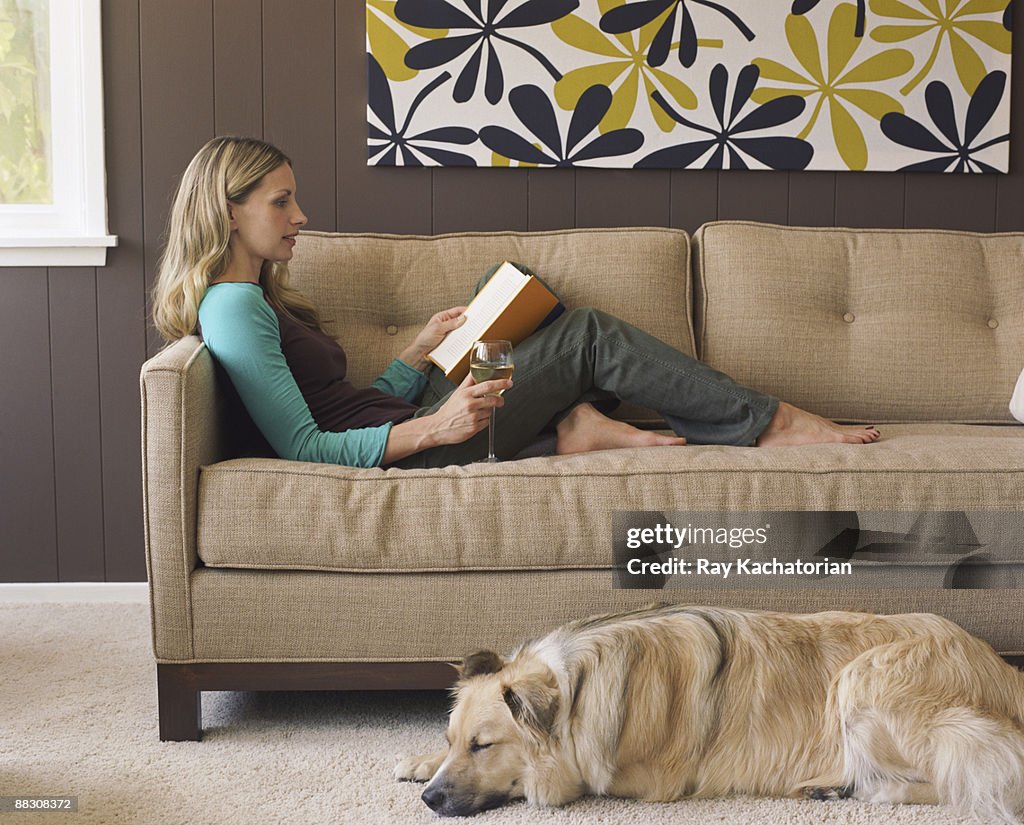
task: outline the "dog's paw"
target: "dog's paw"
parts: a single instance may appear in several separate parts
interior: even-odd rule
[[[852,789],[848,787],[830,787],[814,786],[802,788],[802,793],[805,798],[822,801],[845,799],[851,797]]]
[[[400,781],[426,782],[431,779],[444,759],[447,752],[443,751],[438,753],[409,757],[399,762],[394,769],[394,777]]]

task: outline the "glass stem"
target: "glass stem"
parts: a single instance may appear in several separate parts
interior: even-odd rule
[[[488,459],[493,460],[496,458],[494,450],[494,441],[495,417],[496,409],[492,407],[490,414],[490,419],[488,431]]]

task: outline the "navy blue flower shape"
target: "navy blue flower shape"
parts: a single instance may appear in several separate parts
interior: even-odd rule
[[[726,102],[729,73],[723,64],[713,67],[710,78],[711,100],[719,126],[715,128],[691,122],[678,113],[658,91],[654,92],[651,97],[678,123],[711,136],[707,139],[682,144],[655,151],[638,162],[634,168],[688,168],[714,148],[714,152],[704,165],[704,169],[748,169],[744,154],[774,170],[803,170],[813,157],[813,145],[799,138],[786,136],[748,137],[747,133],[778,127],[799,117],[806,105],[805,99],[796,95],[783,96],[757,106],[741,118],[737,119],[750,99],[760,73],[756,65],[746,65],[739,73],[733,94],[731,108],[726,115]],[[730,162],[725,166],[727,152]]]
[[[406,66],[419,70],[436,68],[455,60],[465,53],[472,51],[454,86],[453,99],[460,104],[471,99],[476,89],[485,47],[488,53],[485,86],[485,99],[493,106],[504,97],[504,76],[494,43],[495,39],[513,45],[528,53],[540,63],[557,82],[563,76],[543,54],[534,47],[505,33],[509,29],[546,25],[571,13],[579,6],[579,0],[528,0],[501,17],[508,0],[489,0],[486,15],[481,9],[482,0],[462,0],[470,13],[464,12],[445,0],[396,0],[395,16],[408,25],[431,29],[469,30],[469,33],[426,41],[412,47],[405,56]]]
[[[1009,141],[1009,134],[1005,134],[977,145],[973,145],[994,114],[1002,99],[1006,84],[1006,73],[994,70],[979,83],[968,106],[961,140],[950,89],[941,80],[928,83],[925,94],[928,113],[939,134],[934,133],[926,126],[903,114],[894,112],[885,115],[880,122],[882,132],[892,141],[906,147],[940,156],[903,167],[900,171],[972,172],[999,173],[997,169],[973,156],[991,146]]]
[[[491,150],[511,159],[543,166],[570,167],[602,158],[615,157],[632,153],[641,147],[644,141],[643,133],[636,129],[626,128],[609,131],[580,146],[584,139],[598,127],[612,103],[612,94],[608,87],[601,85],[590,86],[581,96],[573,112],[564,144],[549,94],[536,86],[524,85],[512,89],[508,95],[511,108],[525,127],[547,148],[547,152],[533,145],[525,138],[508,129],[497,126],[488,126],[480,129],[480,140]]]
[[[1012,14],[1013,0],[1010,1],[1004,11],[1003,20],[1003,25],[1008,31],[1012,31]]]
[[[691,67],[696,59],[698,47],[698,37],[692,15],[687,7],[687,2],[711,8],[724,16],[751,42],[756,35],[734,12],[719,3],[708,0],[640,0],[640,2],[628,3],[609,10],[600,18],[599,25],[603,32],[619,34],[641,28],[672,7],[671,11],[652,40],[647,55],[647,63],[654,68],[665,63],[671,48],[676,19],[681,10],[681,30],[678,52],[680,63],[687,68]]]
[[[407,134],[416,111],[426,98],[438,87],[451,78],[450,73],[444,72],[419,91],[407,112],[404,123],[398,129],[390,86],[381,66],[372,54],[368,54],[368,103],[370,109],[384,128],[368,121],[368,159],[378,156],[374,166],[397,166],[399,153],[404,166],[423,166],[419,154],[442,166],[476,166],[476,161],[470,156],[440,148],[432,143],[467,145],[477,142],[477,134],[474,130],[457,126],[436,128],[411,135]]]
[[[857,11],[854,36],[859,37],[863,37],[865,29],[866,7],[866,0],[857,0]],[[815,8],[819,4],[820,0],[793,0],[791,13],[795,15],[804,15]]]

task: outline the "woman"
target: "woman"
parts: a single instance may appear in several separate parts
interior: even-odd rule
[[[495,452],[507,459],[529,444],[546,425],[555,423],[559,454],[620,447],[715,443],[764,446],[823,442],[868,443],[880,437],[874,428],[843,430],[828,421],[754,391],[612,316],[591,309],[569,311],[516,347],[516,379],[475,383],[469,376],[456,388],[424,356],[464,320],[462,306],[437,313],[372,387],[360,390],[345,381],[346,360],[342,348],[321,330],[316,309],[287,282],[287,264],[306,217],[299,208],[291,161],[274,146],[250,138],[218,137],[203,146],[185,170],[171,213],[168,240],[154,294],[154,321],[169,341],[198,331],[235,386],[250,415],[276,452],[286,458],[361,466],[426,467],[468,463],[483,456],[490,410],[499,407]],[[661,411],[677,437],[640,430],[602,415],[592,403],[619,397]]]

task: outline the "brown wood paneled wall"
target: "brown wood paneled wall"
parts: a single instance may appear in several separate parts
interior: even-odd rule
[[[144,579],[138,375],[142,362],[162,344],[145,318],[169,203],[178,176],[197,147],[217,133],[252,134],[278,143],[294,159],[302,203],[313,229],[421,233],[500,229],[539,230],[578,226],[663,225],[693,230],[706,220],[742,218],[800,225],[934,227],[984,231],[1024,231],[1024,25],[1015,31],[1010,175],[1002,176],[612,170],[376,169],[366,167],[364,5],[360,0],[103,0],[103,20],[109,224],[120,240],[102,269],[0,269],[0,581],[138,581]]]

